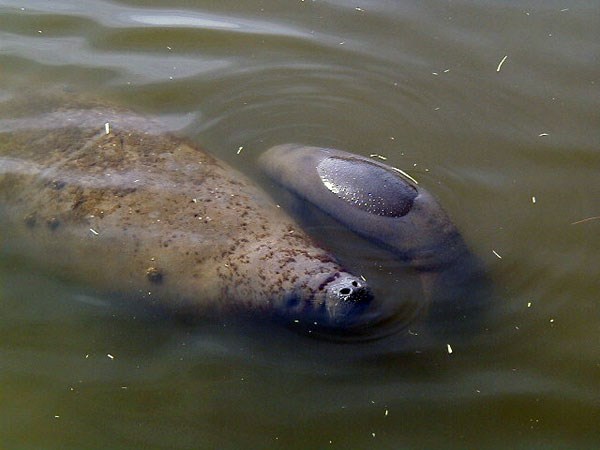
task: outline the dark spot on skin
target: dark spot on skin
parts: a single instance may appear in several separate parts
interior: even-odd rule
[[[154,267],[149,267],[146,271],[146,275],[149,281],[153,283],[161,283],[163,280],[164,275],[161,269]]]
[[[46,222],[46,224],[50,230],[54,231],[55,230],[59,227],[60,223],[60,221],[55,217],[50,217]]]
[[[24,218],[25,225],[30,228],[32,228],[36,225],[37,221],[37,218],[35,214],[33,213],[29,214]]]
[[[324,289],[326,285],[333,281],[340,276],[340,273],[339,272],[335,272],[337,273],[331,276],[326,279],[319,285],[318,290],[321,291]]]
[[[55,190],[59,190],[63,189],[66,185],[66,182],[65,182],[61,180],[52,180],[49,184],[50,187]]]

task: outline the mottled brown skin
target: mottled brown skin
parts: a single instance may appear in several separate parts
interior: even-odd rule
[[[70,105],[45,107],[39,115],[27,116],[28,108],[4,108],[5,116],[0,115],[0,252],[28,259],[50,271],[107,292],[123,295],[134,301],[155,302],[168,308],[201,316],[239,311],[250,311],[343,328],[369,321],[363,312],[371,300],[370,292],[364,281],[345,272],[328,253],[314,245],[301,229],[246,177],[191,143],[164,132],[156,124],[133,114],[93,104],[74,102]],[[106,121],[111,125],[107,135],[105,128]]]

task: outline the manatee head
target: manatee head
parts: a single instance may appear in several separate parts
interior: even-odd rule
[[[342,271],[337,271],[329,273],[325,273],[302,280],[294,291],[288,293],[279,308],[279,315],[283,317],[289,322],[313,329],[326,330],[338,332],[346,332],[356,328],[368,327],[374,320],[374,299],[370,288],[363,279]]]

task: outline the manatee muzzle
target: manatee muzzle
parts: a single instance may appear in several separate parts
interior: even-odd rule
[[[325,309],[327,314],[327,318],[330,326],[350,326],[364,321],[363,315],[372,302],[373,298],[372,292],[366,283],[359,278],[349,275],[342,275],[328,282],[326,286],[326,296]]]

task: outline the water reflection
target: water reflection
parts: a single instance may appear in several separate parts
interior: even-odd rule
[[[475,331],[433,338],[409,325],[422,316],[419,278],[414,273],[331,224],[314,224],[314,233],[375,285],[383,298],[402,300],[402,324],[396,332],[362,344],[325,341],[265,324],[221,321],[191,325],[80,301],[78,287],[37,276],[19,262],[3,260],[0,269],[0,343],[2,390],[0,432],[5,448],[325,448],[598,448],[599,329],[597,220],[571,226],[572,222],[598,215],[600,118],[597,83],[600,25],[596,1],[558,2],[424,1],[235,1],[209,2],[129,0],[125,2],[83,1],[1,0],[0,5],[0,84],[4,93],[29,92],[34,88],[67,86],[152,114],[196,115],[184,132],[259,181],[255,158],[269,146],[292,141],[386,155],[390,164],[407,170],[436,195],[490,273],[494,288],[492,304]]]

